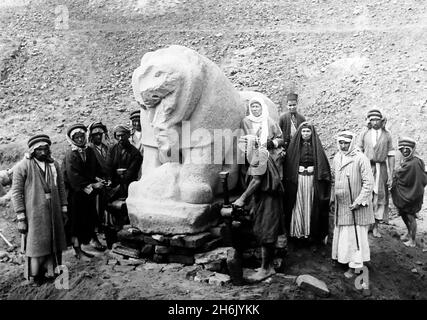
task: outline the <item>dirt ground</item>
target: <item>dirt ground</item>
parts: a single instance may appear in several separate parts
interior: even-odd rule
[[[382,239],[373,238],[370,234],[371,260],[368,264],[369,272],[369,284],[373,295],[365,298],[355,287],[355,279],[346,279],[343,275],[345,269],[332,263],[330,246],[318,248],[314,251],[310,248],[300,248],[290,245],[284,274],[277,274],[262,283],[237,287],[230,284],[218,286],[187,279],[187,275],[195,267],[176,264],[153,264],[147,261],[137,266],[110,266],[108,262],[115,259],[109,252],[99,254],[91,260],[85,261],[75,260],[72,248],[64,253],[64,261],[69,271],[69,290],[56,289],[54,283],[48,283],[38,287],[28,286],[23,278],[23,265],[16,251],[9,253],[11,259],[0,263],[0,299],[141,299],[156,300],[195,299],[206,300],[217,299],[221,300],[292,299],[373,299],[377,300],[398,299],[427,299],[427,252],[423,252],[427,243],[427,211],[424,210],[418,223],[418,245],[415,249],[405,247],[398,237],[404,233],[403,223],[400,218],[392,219],[389,225],[381,225]],[[309,290],[298,288],[293,278],[286,276],[296,276],[307,273],[325,282],[330,292],[330,297],[322,298]],[[6,230],[5,235],[17,246],[19,237],[9,209],[3,208],[0,220],[0,230]],[[7,247],[4,242],[0,244],[0,251],[5,251]]]
[[[334,134],[343,128],[358,131],[365,125],[364,115],[369,108],[375,106],[382,108],[388,117],[388,126],[396,143],[399,135],[410,135],[419,142],[418,150],[425,160],[427,145],[427,136],[423,134],[427,120],[426,106],[427,72],[426,1],[414,0],[351,1],[307,0],[260,1],[256,0],[61,0],[68,11],[68,29],[55,29],[61,9],[56,0],[2,0],[0,7],[0,169],[9,168],[21,157],[29,136],[42,131],[52,136],[54,157],[60,159],[66,147],[65,128],[75,122],[103,121],[110,128],[119,122],[127,124],[129,112],[136,108],[130,84],[131,75],[145,53],[172,44],[184,45],[196,50],[218,64],[237,89],[262,91],[279,105],[287,91],[294,90],[300,94],[300,111],[316,125],[323,144],[330,158],[336,151]],[[21,260],[15,251],[8,253],[11,258],[0,258],[0,299],[318,299],[312,292],[298,289],[290,278],[276,275],[266,282],[241,288],[229,285],[218,287],[185,279],[192,267],[162,265],[147,271],[148,263],[128,271],[107,264],[111,258],[105,253],[88,262],[76,261],[70,250],[65,253],[64,260],[70,271],[70,290],[57,290],[52,283],[38,288],[28,287],[23,281]],[[427,299],[427,252],[423,252],[427,242],[427,211],[424,206],[418,228],[418,248],[406,248],[397,237],[405,231],[399,217],[382,226],[383,237],[379,239],[370,238],[371,257],[369,278],[373,296],[364,299]],[[330,299],[362,299],[352,280],[344,279],[342,270],[331,263],[329,248],[320,249],[313,253],[309,248],[290,248],[286,262],[285,275],[310,274],[324,281],[331,291]],[[0,200],[0,231],[15,245],[19,245],[19,236],[9,202]],[[0,238],[0,252],[2,256],[7,247]]]

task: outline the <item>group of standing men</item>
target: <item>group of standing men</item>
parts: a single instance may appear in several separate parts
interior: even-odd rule
[[[132,130],[120,125],[113,129],[115,143],[109,139],[107,128],[102,122],[91,123],[88,127],[80,123],[74,124],[67,129],[67,137],[70,147],[67,151],[61,165],[51,157],[51,138],[43,133],[28,139],[28,151],[20,162],[13,168],[12,191],[12,204],[17,215],[18,229],[21,233],[21,244],[26,253],[25,278],[37,286],[55,276],[56,267],[61,265],[62,253],[70,244],[74,247],[76,259],[90,258],[94,255],[81,249],[81,244],[90,244],[94,249],[102,251],[106,249],[98,239],[96,231],[101,230],[110,202],[127,197],[127,186],[140,177],[140,170],[143,159],[141,136],[140,111],[131,112]],[[127,217],[116,217],[117,221],[128,218]]]
[[[246,190],[234,203],[235,207],[249,206],[253,222],[253,230],[262,248],[262,266],[253,277],[257,281],[274,274],[273,261],[275,243],[280,235],[323,243],[331,233],[329,217],[333,216],[332,259],[349,266],[346,276],[351,277],[354,269],[361,268],[365,262],[370,260],[368,233],[372,225],[374,237],[381,237],[377,224],[388,217],[389,186],[394,203],[408,228],[408,235],[404,237],[406,246],[415,247],[416,224],[415,215],[421,208],[427,177],[424,164],[415,151],[415,141],[410,138],[401,138],[397,144],[403,159],[395,170],[394,151],[391,134],[385,127],[386,120],[378,109],[370,110],[367,115],[367,126],[358,137],[351,131],[342,131],[337,136],[338,151],[330,164],[314,125],[297,112],[298,95],[292,93],[287,96],[288,112],[281,115],[278,123],[269,117],[268,108],[263,98],[254,98],[249,102],[247,114],[241,125],[245,134],[240,140],[246,144],[247,165],[242,166],[242,180]],[[77,258],[94,256],[81,249],[81,244],[90,244],[97,250],[106,250],[97,238],[96,229],[100,228],[106,212],[113,200],[127,198],[127,185],[140,178],[143,153],[139,110],[131,113],[132,131],[124,126],[116,126],[113,131],[116,142],[111,142],[105,125],[100,122],[93,123],[87,127],[80,123],[72,125],[67,131],[67,139],[70,145],[61,166],[51,156],[51,139],[46,135],[37,135],[28,140],[28,154],[13,168],[12,199],[26,256],[26,278],[38,285],[54,274],[55,267],[61,264],[61,253],[69,245],[73,246]]]
[[[234,203],[235,207],[248,206],[254,221],[253,229],[262,247],[262,265],[251,279],[262,280],[274,273],[272,259],[274,244],[279,235],[286,233],[289,237],[297,242],[325,243],[332,232],[332,259],[349,266],[344,276],[352,277],[354,269],[363,268],[363,263],[370,260],[368,233],[372,228],[374,237],[381,237],[378,224],[384,220],[388,221],[388,201],[390,187],[393,201],[408,229],[408,235],[403,238],[405,246],[415,247],[416,224],[415,215],[421,208],[427,177],[424,164],[415,152],[415,141],[410,138],[401,138],[398,142],[398,149],[403,156],[399,167],[395,169],[395,153],[390,132],[385,127],[386,119],[378,109],[371,109],[366,116],[367,125],[359,135],[346,130],[338,133],[337,138],[338,151],[330,165],[314,125],[297,112],[298,95],[292,93],[287,96],[288,112],[281,115],[278,124],[269,117],[267,105],[262,98],[255,98],[249,101],[247,115],[242,122],[242,128],[246,134],[240,140],[250,146],[246,150],[247,162],[242,171],[246,190]],[[258,156],[258,161],[252,161],[254,150]],[[334,227],[330,228],[330,220],[333,220]],[[261,153],[269,156],[260,157]],[[236,283],[242,282],[238,278]]]

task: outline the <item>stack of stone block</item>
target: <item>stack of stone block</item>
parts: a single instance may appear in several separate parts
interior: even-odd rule
[[[157,263],[179,263],[187,265],[192,265],[195,261],[195,254],[210,251],[218,247],[229,243],[230,234],[227,234],[227,228],[224,223],[201,233],[188,235],[183,234],[179,235],[145,234],[139,230],[128,226],[122,229],[118,234],[118,242],[113,247],[113,252],[120,254],[126,257],[137,258],[144,258]]]

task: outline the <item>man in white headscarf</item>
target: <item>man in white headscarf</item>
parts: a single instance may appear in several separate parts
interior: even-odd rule
[[[249,135],[256,136],[260,146],[267,148],[272,158],[279,170],[282,179],[282,167],[281,154],[283,143],[282,132],[279,126],[269,115],[268,108],[264,100],[260,97],[257,97],[250,100],[248,106],[248,115],[242,120],[241,127],[244,131],[244,135]]]
[[[339,151],[334,157],[332,169],[333,179],[331,202],[334,202],[335,212],[335,225],[333,237],[332,252],[332,259],[336,260],[340,263],[349,265],[349,269],[344,275],[348,278],[353,277],[353,270],[362,268],[364,262],[370,261],[370,252],[368,238],[368,233],[369,227],[374,221],[374,216],[372,208],[372,192],[374,181],[368,158],[355,146],[355,134],[349,131],[344,131],[339,133],[337,139]]]

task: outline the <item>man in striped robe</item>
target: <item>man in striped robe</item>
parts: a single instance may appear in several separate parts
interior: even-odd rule
[[[354,269],[358,269],[362,268],[364,262],[370,261],[370,251],[368,239],[368,233],[369,227],[374,221],[374,216],[372,208],[372,192],[374,181],[372,172],[369,161],[365,155],[355,146],[355,136],[352,132],[344,131],[338,135],[339,152],[334,156],[332,170],[333,182],[331,202],[334,202],[335,212],[335,227],[333,236],[332,253],[332,259],[336,260],[340,263],[349,265],[349,269],[344,275],[348,278],[352,277]]]

